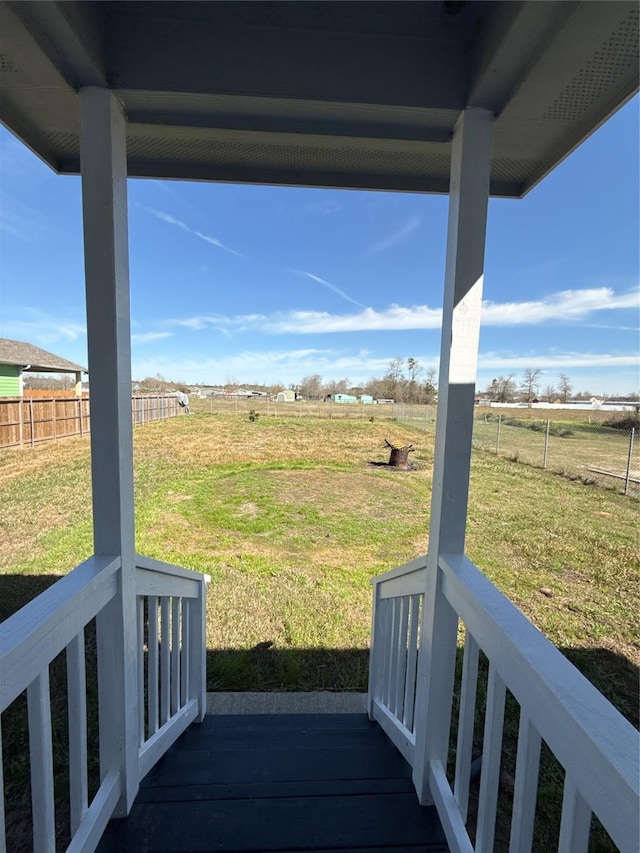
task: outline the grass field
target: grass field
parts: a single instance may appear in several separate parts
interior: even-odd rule
[[[434,437],[398,424],[377,420],[257,419],[201,414],[150,424],[135,430],[137,546],[143,553],[210,573],[208,643],[210,650],[210,688],[366,688],[366,653],[370,628],[370,577],[426,551]],[[633,665],[639,664],[640,620],[634,603],[638,603],[637,502],[478,452],[473,460],[467,549],[470,556],[552,641],[578,659],[588,649],[606,650]],[[0,522],[4,546],[0,552],[0,572],[4,574],[3,616],[22,601],[19,578],[32,575],[60,575],[91,553],[89,450],[87,439],[70,440],[0,455]],[[414,470],[406,474],[369,464],[387,460],[383,439],[415,445]],[[603,671],[600,687],[613,679]]]

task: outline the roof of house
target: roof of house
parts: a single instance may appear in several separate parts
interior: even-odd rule
[[[28,367],[28,372],[54,372],[58,373],[73,372],[88,372],[86,367],[74,363],[54,354],[28,343],[0,338],[0,363],[4,364],[19,365],[24,368]]]
[[[0,29],[4,34],[0,67],[0,120],[57,172],[79,173],[79,89],[84,86],[109,87],[122,103],[127,116],[128,175],[143,177],[448,193],[453,127],[463,109],[474,106],[494,112],[496,121],[491,177],[491,194],[518,198],[526,193],[638,90],[638,3],[634,0],[550,0],[382,2],[146,2],[12,2],[0,0]]]

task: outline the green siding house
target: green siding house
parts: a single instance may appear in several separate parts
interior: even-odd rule
[[[17,396],[22,396],[22,386],[20,374],[20,367],[16,365],[0,363],[0,397]]]

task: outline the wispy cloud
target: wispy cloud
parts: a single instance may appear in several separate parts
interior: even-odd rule
[[[150,343],[173,336],[174,332],[163,331],[165,332],[156,332],[134,333],[130,336],[133,343],[142,344]]]
[[[500,353],[488,352],[479,354],[479,369],[511,370],[517,371],[532,367],[539,370],[550,369],[557,373],[566,369],[632,367],[637,366],[638,360],[637,353],[617,354],[608,353],[572,352],[563,353],[559,352],[549,352],[540,354],[530,353],[523,355],[511,355]]]
[[[154,357],[134,358],[133,375],[138,378],[159,373],[164,375],[179,376],[188,382],[221,383],[229,376],[236,376],[245,384],[280,381],[296,382],[306,375],[320,374],[325,380],[347,378],[354,384],[360,384],[375,376],[381,376],[386,372],[395,352],[373,353],[327,348],[298,348],[279,350],[249,350],[202,358],[161,355]],[[598,371],[616,371],[617,376],[624,376],[637,365],[636,353],[618,354],[605,353],[555,352],[529,353],[525,356],[494,352],[486,352],[479,355],[480,388],[495,374],[507,372],[517,374],[529,367],[538,368],[556,377],[561,372],[569,372],[579,381],[593,386],[592,375],[597,375]],[[437,355],[417,352],[413,354],[423,367],[437,367]]]
[[[26,241],[33,240],[42,232],[43,220],[41,212],[37,209],[32,207],[5,190],[2,195],[2,203],[0,207],[0,232],[15,238]]]
[[[321,200],[305,203],[302,208],[304,213],[307,215],[312,215],[329,216],[340,212],[342,206],[334,199],[326,198]]]
[[[198,330],[213,327],[230,332],[260,332],[266,334],[324,334],[341,332],[422,330],[439,329],[442,321],[442,310],[425,305],[409,306],[392,305],[380,311],[369,307],[358,312],[343,314],[315,311],[298,311],[237,315],[205,314],[192,317],[167,320],[168,325],[177,325]],[[579,291],[565,291],[551,295],[545,300],[503,303],[484,302],[481,324],[486,327],[534,325],[553,322],[557,324],[574,325],[595,312],[637,308],[639,304],[638,290],[616,295],[610,287]],[[315,280],[319,278],[309,273],[301,273]],[[344,294],[340,294],[350,301],[355,302]],[[321,279],[322,284],[330,286]]]
[[[179,228],[192,235],[216,247],[237,257],[244,257],[241,253],[227,246],[218,239],[202,232],[191,228],[184,222],[171,215],[152,207],[142,206],[147,212],[164,222]]]
[[[636,308],[640,307],[640,295],[638,289],[617,295],[610,287],[600,287],[581,290],[568,290],[549,295],[546,299],[522,302],[504,303],[493,303],[487,301],[483,303],[482,318],[483,325],[500,326],[527,324],[537,324],[548,321],[577,321],[596,311]]]
[[[29,240],[29,230],[26,221],[14,213],[6,209],[4,203],[0,209],[0,231],[11,236],[21,240]]]
[[[372,256],[395,246],[405,240],[419,228],[421,221],[419,217],[415,216],[408,220],[386,237],[366,250],[363,254],[364,257]]]
[[[301,270],[292,270],[294,273],[305,276],[314,281],[331,290],[347,301],[360,307],[365,308],[366,306],[355,300],[338,287],[330,283],[322,278],[307,271]]]
[[[159,373],[184,377],[189,382],[223,382],[227,376],[238,376],[243,383],[285,381],[299,381],[303,376],[318,373],[325,378],[348,378],[354,382],[363,382],[370,377],[382,374],[388,367],[390,357],[374,357],[357,353],[328,349],[303,348],[299,349],[258,351],[250,350],[203,359],[187,358],[183,359],[165,356],[134,359],[133,374],[137,377]]]
[[[75,342],[86,336],[86,328],[85,324],[73,319],[54,316],[40,310],[25,307],[13,309],[11,320],[3,320],[0,329],[2,336],[12,339],[21,340],[41,346],[46,346],[59,342]]]

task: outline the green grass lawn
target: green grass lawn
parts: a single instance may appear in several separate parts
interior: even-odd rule
[[[258,418],[252,422],[247,415],[203,413],[145,425],[134,430],[137,546],[142,553],[211,574],[207,617],[208,689],[366,690],[370,632],[371,576],[406,562],[427,550],[434,437],[418,429],[379,419]],[[640,655],[638,502],[611,492],[572,481],[477,450],[473,455],[467,541],[467,554],[635,725],[638,721],[638,667]],[[75,438],[21,450],[4,450],[0,455],[0,620],[92,553],[89,453],[88,439]],[[401,472],[372,464],[388,460],[385,438],[395,444],[414,444],[413,471]],[[19,726],[12,737],[5,726],[5,769],[7,777],[24,763],[26,730]],[[21,792],[16,813],[28,808]]]
[[[274,419],[201,414],[148,424],[135,430],[137,548],[144,553],[211,574],[208,608],[209,679],[211,688],[366,689],[366,653],[370,629],[370,577],[426,551],[434,437],[402,425],[378,420]],[[588,650],[599,650],[637,667],[639,654],[637,502],[606,491],[557,478],[551,474],[476,451],[473,458],[467,545],[468,554],[550,639],[574,659],[631,717],[635,684],[613,690],[607,667],[600,675]],[[5,451],[0,457],[0,529],[4,545],[0,552],[0,571],[4,576],[3,617],[23,602],[18,579],[27,575],[59,576],[91,553],[89,449],[87,439],[70,439],[30,449]],[[404,473],[369,464],[387,460],[384,440],[415,444],[414,470]]]

